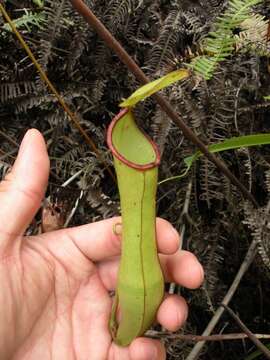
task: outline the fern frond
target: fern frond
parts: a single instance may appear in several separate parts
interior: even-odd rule
[[[205,114],[201,105],[197,97],[195,98],[193,94],[191,94],[194,84],[192,80],[184,85],[177,83],[172,86],[170,96],[172,103],[176,105],[178,110],[182,115],[185,121],[193,130],[197,135],[201,135],[201,125],[205,118]]]
[[[13,24],[14,24],[16,28],[20,29],[21,28],[26,28],[30,33],[32,25],[33,26],[37,26],[35,27],[41,28],[43,23],[45,22],[45,17],[43,12],[35,13],[31,12],[26,9],[24,9],[25,13],[24,15],[18,18],[13,20]],[[9,24],[7,23],[2,26],[3,30],[7,31],[12,32],[12,30]]]
[[[88,186],[86,198],[87,201],[93,209],[94,208],[101,216],[101,218],[105,219],[114,216],[118,215],[120,211],[119,210],[120,205],[118,202],[114,201],[108,196],[101,191],[101,189],[96,186]]]
[[[241,27],[242,31],[237,35],[235,35],[236,45],[236,50],[245,52],[252,51],[257,53],[262,56],[270,56],[270,46],[267,37],[269,22],[270,21],[263,16],[258,14],[253,14],[247,19],[242,22]]]
[[[105,23],[112,33],[119,35],[120,34],[124,35],[126,41],[127,40],[133,37],[137,30],[137,23],[133,22],[135,15],[142,4],[142,0],[110,0],[107,9],[108,11],[103,15]]]
[[[238,158],[239,156],[239,155],[244,158],[243,159],[239,165],[241,173],[246,174],[245,180],[246,178],[247,187],[250,193],[252,192],[253,176],[253,168],[251,159],[250,148],[241,148],[237,150],[236,151]]]
[[[203,108],[208,107],[207,113],[201,117],[202,123],[200,130],[205,136],[209,145],[213,143],[221,141],[231,136],[230,130],[234,120],[234,109],[235,89],[228,84],[224,84],[218,77],[215,77],[212,82],[212,88],[210,93],[209,88],[203,86],[203,82],[199,89],[202,96],[205,96],[205,99],[200,98]],[[220,200],[225,198],[227,194],[224,191],[223,176],[220,176],[213,164],[206,159],[202,159],[199,170],[200,174],[201,193],[200,198],[206,201],[210,209],[213,200],[218,199]],[[204,94],[206,90],[209,94]]]
[[[181,33],[180,29],[182,24],[182,11],[177,9],[173,9],[168,15],[162,28],[159,36],[150,53],[147,67],[154,72],[161,69],[165,65],[173,61],[175,54],[175,50],[177,42]]]
[[[129,16],[131,13],[134,7],[136,0],[111,0],[108,5],[109,13],[109,15],[108,15],[110,19],[109,23],[111,27],[118,28],[121,24],[125,24],[128,20]]]
[[[265,174],[266,178],[265,182],[267,189],[268,193],[270,194],[270,170],[268,170],[268,172],[267,170]]]
[[[71,9],[70,3],[66,0],[60,0],[54,1],[50,0],[46,0],[46,5],[43,12],[44,14],[45,20],[40,33],[41,38],[40,45],[38,49],[39,57],[39,62],[45,72],[47,69],[48,63],[52,56],[52,51],[55,41],[60,38],[63,32],[67,30],[72,24],[68,19]]]
[[[25,113],[31,109],[36,107],[40,107],[45,104],[52,103],[50,102],[55,102],[55,98],[51,95],[41,94],[43,95],[33,95],[33,94],[30,96],[25,96],[16,98],[14,102],[15,110],[15,114]]]
[[[73,29],[72,40],[69,47],[69,55],[67,61],[67,68],[69,75],[70,73],[70,78],[74,78],[75,73],[80,74],[79,67],[80,66],[76,67],[76,65],[81,56],[83,52],[87,47],[87,42],[89,35],[88,29],[85,25],[84,19],[77,13],[75,13],[73,17],[73,20],[74,24]],[[76,80],[80,80],[79,74]]]
[[[201,36],[204,32],[206,27],[207,27],[207,23],[204,18],[202,18],[198,13],[197,15],[194,11],[190,10],[190,11],[183,12],[183,18],[185,21],[185,31],[187,34],[188,35],[197,35],[197,34]]]
[[[197,57],[192,62],[190,66],[194,69],[194,71],[207,80],[211,79],[219,63],[231,55],[234,50],[236,41],[233,30],[241,26],[242,23],[250,17],[252,8],[255,5],[259,4],[262,0],[230,0],[227,9],[223,15],[217,18],[215,25],[213,27],[213,31],[204,39],[202,47],[207,55]]]
[[[46,22],[46,27],[44,26],[42,34],[47,40],[59,38],[63,30],[67,30],[67,28],[72,24],[66,19],[68,19],[71,9],[69,2],[66,0],[58,0],[54,1],[50,0],[46,0],[46,6],[44,9],[44,14]]]
[[[27,95],[32,94],[35,92],[35,83],[30,81],[21,81],[23,82],[5,83],[0,84],[0,103],[4,103],[14,99],[17,99]]]
[[[216,235],[220,232],[218,224],[216,228],[215,236],[208,236],[207,242],[208,244],[208,251],[205,258],[204,263],[205,275],[206,273],[205,279],[204,288],[207,293],[207,297],[206,300],[211,310],[212,308],[216,306],[220,299],[217,299],[217,287],[220,281],[219,272],[222,268],[224,261],[224,256],[225,250],[221,243],[221,240],[226,241],[226,239],[223,239],[221,235],[219,236],[218,241]]]
[[[151,122],[151,127],[153,130],[153,137],[159,148],[161,154],[163,153],[165,145],[171,126],[171,121],[169,117],[160,109],[158,108]]]
[[[269,210],[269,204],[265,207],[260,208],[255,210],[250,204],[246,203],[244,208],[245,212],[245,220],[242,222],[245,224],[251,229],[252,235],[255,240],[257,240],[258,246],[258,252],[261,259],[265,267],[270,271],[270,233]]]

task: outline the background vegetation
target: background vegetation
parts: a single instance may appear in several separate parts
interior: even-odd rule
[[[151,79],[159,77],[188,63],[194,67],[194,58],[214,55],[217,60],[211,76],[204,79],[195,73],[192,79],[163,91],[194,132],[208,145],[235,136],[269,132],[270,101],[263,97],[270,95],[269,28],[270,2],[266,0],[253,7],[252,14],[245,23],[241,22],[231,31],[230,38],[235,37],[229,54],[223,58],[217,58],[215,51],[205,54],[205,46],[209,32],[228,8],[228,1],[218,0],[86,0],[87,4],[122,44]],[[183,248],[193,251],[204,265],[206,273],[205,283],[199,291],[189,291],[175,287],[173,291],[182,293],[189,301],[190,315],[183,333],[201,334],[209,322],[234,279],[252,240],[256,239],[258,252],[251,266],[243,278],[231,302],[230,306],[254,333],[270,332],[270,291],[269,282],[270,260],[269,223],[270,196],[270,147],[256,147],[225,152],[220,155],[230,169],[253,195],[260,206],[256,210],[228,180],[205,157],[201,157],[188,175],[180,180],[166,182],[159,186],[157,200],[158,215],[172,222],[183,236]],[[20,140],[28,128],[36,127],[45,135],[51,160],[51,172],[47,196],[61,214],[63,224],[66,220],[76,203],[80,199],[70,225],[87,223],[119,214],[119,200],[116,186],[103,164],[85,142],[38,76],[32,63],[2,18],[0,18],[0,174],[2,178],[13,162]],[[133,92],[140,85],[117,58],[73,9],[67,0],[44,1],[10,0],[5,2],[6,8],[22,34],[48,75],[67,103],[78,116],[82,126],[97,145],[108,165],[112,169],[112,160],[105,142],[105,131],[111,119],[118,111],[118,103]],[[160,170],[160,181],[180,173],[184,170],[183,158],[197,150],[183,136],[181,132],[150,98],[136,108],[136,114],[141,126],[155,139],[163,155]],[[256,348],[248,341],[208,342],[199,359],[243,359]],[[164,336],[170,359],[186,359],[192,347],[192,343]],[[213,333],[230,333],[241,332],[238,325],[225,312]],[[39,213],[28,232],[38,232],[41,217]],[[73,174],[78,174],[68,186],[61,187]]]

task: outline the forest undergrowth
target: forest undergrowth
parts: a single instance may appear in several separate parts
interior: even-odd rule
[[[119,59],[84,21],[67,0],[21,1],[10,0],[4,2],[7,10],[50,79],[79,120],[82,127],[95,143],[104,160],[97,157],[39,77],[34,66],[2,17],[0,17],[0,172],[1,179],[13,163],[20,141],[28,128],[35,127],[45,135],[51,162],[50,179],[46,197],[56,211],[60,227],[78,225],[110,217],[119,214],[119,199],[116,185],[103,163],[113,172],[112,158],[105,142],[105,133],[111,119],[119,111],[118,104],[138,87],[139,83],[121,63]],[[119,41],[151,80],[184,66],[195,64],[193,59],[215,57],[216,61],[213,69],[204,77],[195,72],[187,82],[177,83],[162,92],[198,137],[208,145],[236,136],[270,132],[270,101],[265,98],[270,95],[270,33],[269,28],[270,0],[261,1],[252,8],[252,14],[231,31],[234,41],[223,43],[223,51],[229,51],[223,58],[215,53],[205,53],[204,44],[215,24],[228,7],[228,0],[87,0],[86,3]],[[187,298],[190,309],[188,321],[179,334],[202,334],[230,288],[251,244],[256,242],[256,255],[244,274],[229,305],[254,334],[269,334],[270,324],[270,152],[269,145],[228,151],[218,155],[255,198],[259,206],[255,208],[227,178],[206,157],[201,157],[185,178],[165,182],[158,187],[157,202],[157,214],[172,223],[183,236],[183,248],[194,252],[205,267],[205,280],[201,289],[192,291],[171,285],[170,290]],[[183,159],[197,150],[151,97],[136,107],[136,116],[140,125],[157,143],[162,154],[159,176],[160,181],[182,173],[184,168]],[[224,341],[208,341],[198,355],[201,360],[244,360],[258,348],[248,339]],[[156,326],[151,334],[163,338],[167,347],[168,359],[194,359],[190,357],[194,342],[170,336]],[[238,325],[225,310],[211,334],[243,333]],[[28,229],[29,234],[37,232],[41,222],[41,211]]]

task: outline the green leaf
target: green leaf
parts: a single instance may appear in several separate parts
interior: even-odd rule
[[[203,56],[198,56],[193,59],[190,66],[197,74],[208,80],[212,78],[219,64],[232,54],[235,48],[236,38],[234,34],[234,29],[239,28],[240,24],[244,21],[250,18],[253,6],[262,2],[262,0],[229,0],[228,3],[227,9],[221,16],[217,17],[216,21],[213,26],[213,30],[209,32],[207,37],[203,40],[202,47],[203,53],[207,53]]]
[[[119,106],[122,107],[131,107],[135,105],[140,101],[141,101],[159,91],[162,89],[167,87],[176,82],[188,77],[189,75],[189,71],[185,69],[180,69],[175,71],[171,72],[166,75],[143,86],[138,89],[127,99],[122,102]]]
[[[265,134],[260,134],[235,137],[225,140],[220,143],[209,145],[208,150],[212,153],[221,152],[223,151],[236,149],[240,148],[245,147],[257,146],[270,144],[270,132]],[[186,166],[185,170],[182,174],[172,177],[166,179],[160,182],[159,181],[159,185],[165,182],[172,180],[179,179],[183,177],[187,174],[190,169],[192,165],[199,157],[203,155],[202,151],[198,151],[192,155],[183,159]]]
[[[264,100],[270,100],[270,95],[266,96],[264,96]]]

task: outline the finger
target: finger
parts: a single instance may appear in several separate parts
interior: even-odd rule
[[[114,256],[119,255],[121,250],[121,236],[115,234],[113,230],[114,225],[121,221],[121,217],[115,217],[113,218],[81,226],[49,233],[43,235],[44,241],[55,241],[56,236],[62,247],[66,242],[70,243],[71,240],[77,248],[87,257],[94,261],[99,261]],[[158,251],[165,254],[173,254],[179,247],[179,235],[169,222],[159,218],[157,220],[157,235]]]
[[[186,302],[183,297],[176,295],[167,295],[167,296],[160,306],[158,310],[157,317],[157,321],[165,328],[170,331],[175,331],[179,329],[185,322],[187,318],[188,314],[188,307]]]
[[[190,289],[195,289],[199,287],[202,283],[204,278],[204,271],[202,266],[199,262],[195,255],[187,251],[183,250],[178,252],[172,256],[164,255],[160,255],[160,260],[164,275],[167,282],[174,282],[183,286]]]
[[[141,337],[134,340],[131,344],[129,348],[130,358],[132,360],[165,360],[166,358],[166,353],[164,345],[160,342],[161,341]]]
[[[25,230],[33,218],[39,207],[44,194],[48,178],[49,170],[49,161],[46,146],[42,136],[36,129],[31,129],[26,134],[21,144],[17,158],[11,171],[0,184],[0,224],[1,242],[4,249],[9,243],[12,237],[23,234]]]
[[[204,275],[203,269],[201,265],[195,256],[191,253],[187,251],[181,250],[172,255],[159,255],[162,269],[164,276],[166,282],[174,282],[182,286],[192,289],[199,287],[203,281]],[[115,289],[117,281],[117,277],[119,266],[119,256],[100,262],[98,265],[99,273],[102,280],[105,286],[109,290]]]
[[[129,347],[121,347],[112,342],[112,344],[108,356],[108,360],[166,360],[166,354],[164,346],[160,341],[141,337],[142,338],[137,338],[131,343]]]
[[[113,341],[109,350],[108,356],[108,360],[130,360],[129,349],[128,347],[121,347],[116,344]]]

